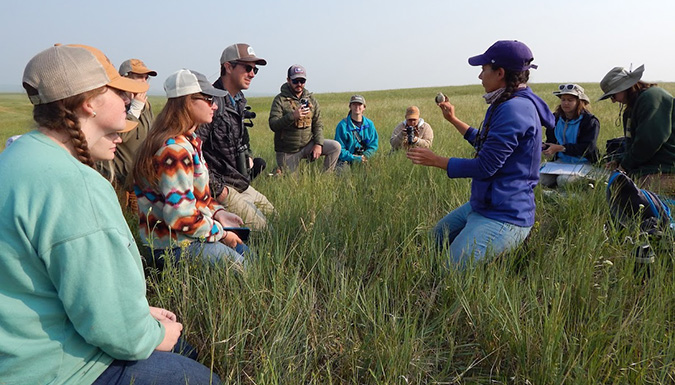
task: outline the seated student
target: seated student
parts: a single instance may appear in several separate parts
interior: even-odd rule
[[[13,202],[1,206],[0,218],[0,382],[4,384],[177,384],[210,384],[211,371],[194,360],[171,352],[182,331],[182,326],[171,311],[148,306],[141,258],[112,187],[94,168],[94,162],[113,159],[116,145],[121,141],[118,133],[127,127],[125,103],[130,102],[127,93],[146,92],[147,86],[121,77],[103,53],[94,48],[76,45],[57,45],[39,53],[28,62],[23,75],[23,85],[32,104],[37,128],[26,134],[0,154],[0,202]],[[213,383],[221,383],[214,374]]]
[[[216,106],[213,96],[225,96],[226,92],[214,88],[202,74],[183,68],[169,76],[163,85],[168,99],[166,104],[155,120],[146,140],[139,150],[133,170],[135,192],[138,198],[139,210],[139,231],[144,243],[161,254],[168,248],[177,259],[181,252],[181,244],[187,243],[188,255],[201,257],[214,263],[228,257],[239,264],[245,262],[242,253],[246,250],[241,239],[232,231],[225,231],[225,227],[240,227],[243,223],[240,217],[228,212],[211,197],[209,187],[209,173],[201,149],[202,142],[194,132],[200,124],[211,122]]]
[[[420,112],[418,107],[411,106],[406,109],[405,120],[398,124],[393,131],[390,140],[392,150],[405,149],[417,147],[426,148],[431,148],[433,140],[433,131],[430,125],[420,118]]]
[[[363,115],[366,105],[364,97],[360,95],[353,95],[350,99],[349,106],[350,110],[347,116],[339,122],[336,128],[335,139],[342,147],[338,160],[338,167],[342,167],[356,163],[364,163],[378,150],[378,135],[374,123]]]
[[[605,75],[600,84],[603,94],[599,100],[611,98],[612,102],[622,103],[624,132],[626,139],[625,152],[619,161],[613,161],[608,164],[607,168],[618,168],[626,172],[640,187],[661,192],[668,195],[675,195],[675,121],[673,117],[674,109],[673,96],[656,84],[640,81],[645,67],[640,65],[634,72],[621,67],[615,67]]]
[[[139,212],[132,186],[133,182],[130,177],[135,154],[145,139],[154,119],[154,115],[150,104],[147,99],[147,92],[130,94],[131,101],[128,107],[127,119],[138,123],[134,129],[121,134],[122,142],[117,147],[115,158],[112,162],[101,162],[100,167],[103,175],[112,180],[118,194],[123,208],[128,208],[135,213]],[[140,59],[128,59],[121,64],[118,71],[121,76],[146,84],[150,82],[150,77],[157,77],[157,72],[147,68]]]
[[[589,105],[590,100],[582,87],[576,84],[562,84],[552,93],[560,98],[560,103],[554,113],[556,120],[556,127],[546,129],[546,143],[544,143],[542,152],[545,156],[552,157],[553,162],[547,162],[540,171],[540,182],[545,186],[550,187],[561,186],[578,179],[587,174],[592,169],[589,165],[597,162],[599,158],[599,152],[596,144],[600,128],[599,120],[590,111]],[[561,171],[554,170],[561,164],[572,164],[585,166],[571,168]]]

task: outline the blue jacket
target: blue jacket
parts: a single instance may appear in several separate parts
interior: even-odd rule
[[[375,127],[372,121],[364,116],[362,125],[360,128],[353,124],[350,113],[336,125],[335,139],[343,147],[339,156],[339,161],[350,162],[361,162],[361,157],[354,155],[356,149],[362,147],[358,142],[355,133],[358,133],[363,143],[364,152],[363,153],[368,159],[378,150],[378,135]]]
[[[541,153],[542,126],[549,128],[555,125],[554,118],[546,103],[528,88],[514,92],[514,97],[498,105],[492,114],[489,131],[481,149],[476,157],[471,159],[461,158],[450,158],[447,167],[447,174],[449,178],[471,177],[472,181],[470,203],[474,211],[488,218],[521,226],[533,226],[535,214],[534,188],[538,182]],[[478,130],[470,126],[464,138],[473,145],[477,137]],[[486,115],[486,121],[490,115],[494,106],[489,106]]]

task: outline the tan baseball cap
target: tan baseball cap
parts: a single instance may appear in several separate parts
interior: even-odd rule
[[[418,107],[414,106],[411,106],[406,109],[405,118],[408,119],[419,119],[420,115],[420,112]]]
[[[259,65],[263,66],[267,64],[266,60],[262,58],[256,57],[255,53],[253,49],[250,45],[243,43],[239,43],[228,46],[223,52],[220,59],[220,63],[221,65],[227,62],[234,61],[249,62],[253,62]]]
[[[60,100],[86,92],[103,86],[107,86],[124,91],[135,93],[146,92],[150,86],[146,83],[138,82],[120,75],[107,57],[98,49],[83,45],[63,45],[58,44],[37,54],[26,65],[23,76],[23,85],[32,104],[37,105],[44,104]]]
[[[157,76],[157,72],[153,70],[148,69],[144,62],[138,59],[128,59],[121,64],[118,71],[121,76],[126,76],[130,73],[142,74],[146,74],[149,76]]]

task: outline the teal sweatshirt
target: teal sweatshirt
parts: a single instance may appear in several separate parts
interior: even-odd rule
[[[43,134],[35,131],[23,136],[0,154],[0,258],[0,384],[91,384],[115,359],[138,360],[147,358],[164,338],[164,327],[150,315],[145,293],[146,289],[140,256],[132,235],[125,221],[112,186],[93,169],[83,164]]]

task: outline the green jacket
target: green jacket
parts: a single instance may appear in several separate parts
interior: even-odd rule
[[[673,125],[675,121],[675,111],[673,107],[673,96],[660,87],[651,87],[642,92],[638,97],[634,106],[627,108],[623,115],[624,130],[627,138],[627,150],[621,161],[621,166],[630,174],[637,176],[658,173],[675,173],[675,132]]]
[[[120,134],[122,141],[117,147],[113,162],[101,162],[102,172],[103,176],[109,176],[111,164],[114,169],[115,180],[125,189],[130,189],[133,183],[127,179],[131,174],[136,153],[147,136],[152,124],[154,117],[150,103],[147,102],[138,119],[131,113],[127,113],[127,120],[138,122],[138,126],[132,130],[128,132]]]
[[[312,141],[315,144],[323,146],[324,139],[323,134],[323,124],[321,120],[321,116],[320,107],[313,94],[305,89],[299,98],[292,91],[288,83],[284,83],[281,87],[281,93],[276,96],[273,100],[269,117],[269,125],[274,134],[274,144],[276,152],[291,153],[296,153]],[[293,116],[293,111],[299,107],[301,98],[305,98],[310,101],[311,117],[311,123],[308,118],[306,122],[296,122]]]

